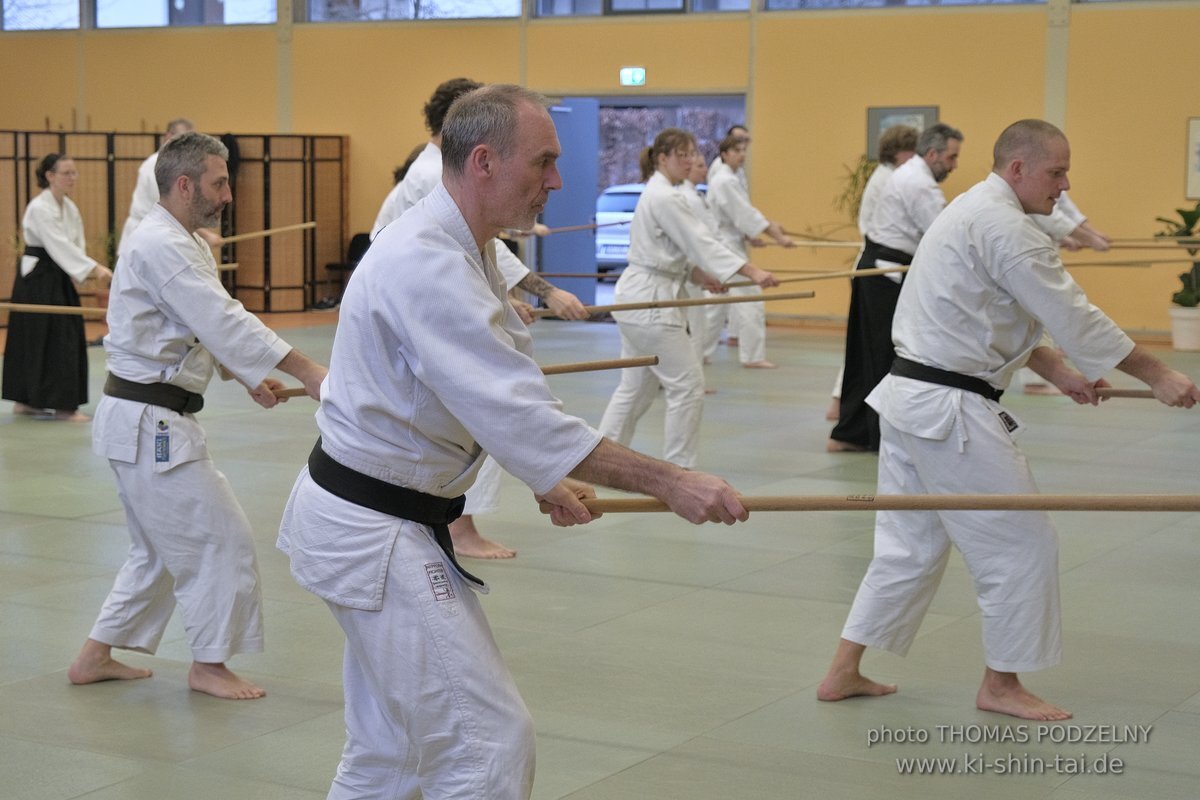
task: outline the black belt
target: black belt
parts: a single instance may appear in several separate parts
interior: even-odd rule
[[[461,516],[465,505],[465,496],[442,498],[390,483],[361,473],[338,462],[324,452],[319,438],[309,457],[308,463],[310,477],[323,489],[347,501],[391,516],[429,526],[433,531],[435,540],[461,575],[466,579],[482,587],[485,583],[460,566],[455,556],[448,525]]]
[[[118,398],[130,400],[168,408],[179,413],[196,413],[203,409],[204,403],[204,396],[186,390],[174,385],[163,383],[154,383],[148,384],[128,381],[109,372],[103,390],[104,394]]]
[[[937,368],[896,356],[892,362],[891,373],[898,376],[961,389],[981,395],[993,401],[997,401],[1003,396],[1003,391],[995,388],[984,380]]]
[[[876,268],[876,261],[880,259],[904,265],[911,265],[913,258],[912,254],[876,242],[864,236],[864,244],[863,257],[859,268],[867,269]]]
[[[43,259],[50,258],[48,251],[41,247],[27,245],[24,250],[24,255],[34,257],[40,260]]]

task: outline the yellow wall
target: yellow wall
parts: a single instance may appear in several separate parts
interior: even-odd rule
[[[393,185],[392,172],[415,146],[429,140],[422,109],[433,88],[446,79],[461,76],[484,82],[518,82],[519,25],[513,21],[487,24],[437,23],[426,25],[313,25],[296,27],[292,47],[293,127],[296,132],[350,134],[351,170],[351,230],[370,230],[381,202]]]
[[[1200,53],[1195,37],[1200,11],[1195,6],[1144,9],[1128,6],[1108,9],[1080,8],[1073,13],[1068,84],[1069,99],[1066,130],[1073,143],[1072,197],[1106,230],[1121,236],[1148,236],[1158,230],[1157,216],[1174,216],[1174,208],[1195,205],[1196,200],[1186,201],[1184,171],[1188,117],[1200,117],[1200,95],[1192,88],[1200,71]],[[1188,265],[1158,265],[1149,269],[1076,271],[1080,281],[1095,303],[1106,310],[1119,310],[1118,322],[1127,327],[1166,330],[1169,294],[1179,288],[1178,276]]]
[[[1054,9],[1042,6],[799,12],[600,19],[255,26],[193,29],[0,34],[0,73],[23,78],[0,84],[0,128],[71,127],[73,117],[94,130],[153,130],[180,113],[193,117],[208,131],[333,133],[351,136],[351,230],[367,229],[390,183],[390,170],[426,137],[420,110],[435,83],[460,74],[484,81],[515,81],[552,94],[618,94],[616,68],[633,63],[647,67],[652,94],[745,94],[754,141],[749,169],[754,200],[768,215],[795,229],[829,230],[841,221],[832,206],[845,170],[864,151],[867,106],[937,105],[943,119],[966,133],[960,169],[943,185],[950,198],[985,176],[992,142],[1004,125],[1020,117],[1045,115],[1048,84],[1066,87],[1065,127],[1073,142],[1073,195],[1099,228],[1115,236],[1145,236],[1157,229],[1152,219],[1184,204],[1185,124],[1200,112],[1193,89],[1200,61],[1193,39],[1200,20],[1200,1],[1168,4],[1132,3],[1074,6],[1056,29]],[[1146,270],[1079,270],[1080,282],[1126,328],[1163,330],[1177,267],[1161,266]],[[774,306],[776,312],[844,317],[848,287],[822,284],[817,299]],[[754,259],[765,266],[839,266],[850,256],[844,252],[763,250]],[[1046,57],[1058,41],[1054,30],[1065,30],[1066,57]]]
[[[939,106],[940,119],[962,130],[965,136],[959,168],[942,187],[950,198],[982,178],[989,166],[991,144],[1004,125],[1020,117],[1041,116],[1045,17],[1040,8],[952,13],[910,10],[907,14],[844,14],[812,18],[795,14],[780,18],[760,17],[751,130],[754,137],[750,179],[755,202],[768,214],[797,231],[843,221],[831,204],[846,170],[865,150],[867,106]],[[844,317],[850,296],[847,284],[816,283],[817,298],[770,310]],[[761,260],[766,266],[807,265],[835,267],[848,264],[855,251],[768,251]],[[860,238],[847,219],[839,238]],[[1015,50],[1027,54],[1022,61],[1009,57]]]

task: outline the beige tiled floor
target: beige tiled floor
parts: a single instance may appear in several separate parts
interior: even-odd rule
[[[471,564],[493,585],[484,605],[539,728],[538,800],[792,800],[796,798],[1195,798],[1200,795],[1200,590],[1200,514],[1059,514],[1066,655],[1063,666],[1027,678],[1032,689],[1073,709],[1081,725],[1152,725],[1151,740],[1143,744],[942,742],[938,726],[991,725],[1016,733],[1021,723],[974,710],[972,700],[981,670],[978,612],[964,571],[956,558],[909,658],[870,653],[866,664],[874,676],[902,684],[892,698],[821,705],[814,696],[873,545],[866,513],[761,514],[739,528],[695,527],[665,515],[609,516],[587,527],[558,531],[541,518],[524,488],[506,476],[501,513],[483,520],[487,533],[521,551],[515,562]],[[18,799],[323,798],[341,747],[340,634],[323,604],[296,587],[273,543],[280,510],[314,436],[311,404],[300,399],[272,412],[261,411],[232,386],[216,385],[203,416],[217,463],[233,482],[256,530],[266,600],[267,652],[233,662],[270,691],[262,702],[228,703],[187,691],[188,648],[175,621],[156,657],[129,656],[156,671],[152,680],[71,688],[64,671],[88,630],[127,547],[123,519],[107,465],[89,453],[89,428],[13,418],[0,403],[0,797]],[[718,392],[707,400],[701,468],[719,472],[748,494],[845,494],[874,488],[874,457],[824,454],[824,409],[841,350],[836,337],[772,328],[769,354],[783,366],[775,372],[741,370],[725,348],[708,374]],[[1065,399],[1012,395],[1005,403],[1031,427],[1023,443],[1045,492],[1194,492],[1200,465],[1198,413],[1170,410],[1146,401],[1113,401],[1098,409],[1076,407]],[[989,758],[1119,757],[1126,763],[1124,775],[899,775],[896,758],[979,755]],[[544,322],[533,328],[543,363],[614,356],[620,347],[612,325]],[[602,373],[551,378],[569,410],[596,423],[618,376]],[[289,341],[320,358],[328,357],[332,327],[288,329]],[[929,743],[866,746],[869,730],[925,731]],[[652,453],[661,447],[660,403],[644,419],[635,445]],[[1200,375],[1200,356],[1162,352],[1173,364]],[[103,372],[101,352],[91,350],[94,396]]]

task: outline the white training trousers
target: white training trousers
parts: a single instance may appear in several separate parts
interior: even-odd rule
[[[228,482],[208,458],[184,463],[164,472],[154,473],[154,435],[140,435],[138,463],[109,462],[116,475],[119,495],[124,505],[131,542],[128,558],[120,570],[89,637],[118,648],[155,653],[177,601],[195,661],[207,663],[222,663],[239,653],[255,653],[263,651],[261,589],[250,525]]]
[[[343,674],[347,741],[327,800],[527,800],[531,795],[534,771],[534,734],[532,720],[497,647],[477,597],[452,568],[427,527],[380,515],[381,520],[398,523],[400,529],[388,563],[381,611],[358,610],[326,601],[346,636]]]
[[[846,640],[904,655],[910,647],[942,577],[952,544],[960,550],[972,579],[982,614],[983,643],[986,665],[999,672],[1026,672],[1054,666],[1061,659],[1061,617],[1058,586],[1057,535],[1046,512],[955,511],[951,512],[877,512],[874,557],[858,591],[842,635]],[[1038,492],[1026,460],[1008,434],[999,416],[982,398],[964,393],[960,420],[945,440],[934,440],[903,433],[881,418],[878,494],[1021,494]]]
[[[738,356],[741,364],[766,360],[766,339],[765,306],[759,302],[744,302],[746,303],[717,304],[706,307],[708,316],[706,322],[707,337],[704,346],[704,355],[711,358],[716,349],[722,324],[726,326],[727,335],[738,339]],[[730,288],[726,296],[753,296],[762,294],[761,288],[756,286]],[[717,298],[723,295],[710,295]]]
[[[622,345],[621,357],[626,358],[657,354],[660,362],[655,366],[623,369],[619,386],[611,397],[599,427],[601,433],[623,445],[631,443],[637,423],[653,402],[661,385],[664,391],[666,404],[663,459],[684,468],[695,467],[704,399],[704,379],[701,363],[684,327],[657,325],[646,326],[618,322]]]

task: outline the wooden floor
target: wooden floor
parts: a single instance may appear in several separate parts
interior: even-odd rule
[[[483,604],[538,727],[537,800],[796,800],[800,798],[1083,800],[1118,798],[1195,800],[1200,786],[1200,514],[1059,513],[1065,663],[1026,678],[1031,689],[1075,711],[1073,723],[1044,729],[973,709],[981,671],[980,617],[965,570],[956,556],[908,658],[870,652],[865,667],[874,677],[901,685],[894,697],[824,704],[814,698],[872,548],[872,518],[866,513],[757,514],[745,525],[694,527],[668,515],[609,515],[587,527],[554,530],[537,511],[528,490],[506,475],[500,512],[479,521],[484,531],[520,551],[510,563],[470,563],[493,587]],[[90,452],[90,426],[16,418],[0,403],[0,796],[13,800],[313,799],[324,797],[342,746],[341,634],[323,603],[296,587],[273,545],[282,505],[316,434],[309,400],[261,411],[238,387],[214,381],[202,417],[215,461],[233,483],[254,527],[265,594],[267,652],[231,662],[270,692],[263,701],[224,702],[187,690],[188,647],[176,618],[156,655],[127,658],[156,672],[151,680],[72,688],[64,672],[86,635],[128,546],[109,466]],[[876,483],[873,455],[824,453],[824,410],[840,358],[840,338],[773,327],[768,355],[782,365],[777,371],[743,370],[725,347],[707,373],[716,394],[707,397],[699,468],[719,472],[746,494],[842,494],[870,492]],[[1003,403],[1030,428],[1021,441],[1044,492],[1195,492],[1200,468],[1200,415],[1132,399],[1083,408],[1061,398],[1011,393]],[[542,363],[614,357],[620,345],[613,325],[544,321],[532,327]],[[550,378],[567,410],[597,424],[618,375],[600,373]],[[319,359],[328,358],[335,314],[288,319],[284,338]],[[662,407],[659,401],[641,422],[634,446],[656,455],[662,446]],[[1193,375],[1200,375],[1200,354],[1158,352]],[[89,348],[93,398],[104,373],[101,348]],[[912,768],[966,774],[904,775],[906,758],[945,759]],[[1127,725],[1150,728],[1149,741],[1123,741]],[[1095,774],[1096,767],[1120,759],[1123,775]]]

